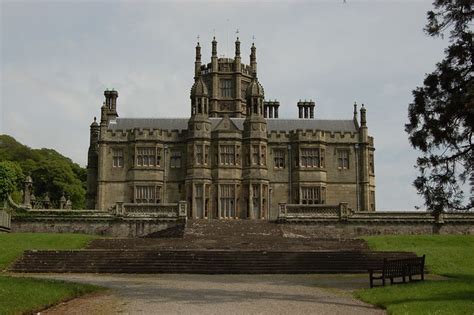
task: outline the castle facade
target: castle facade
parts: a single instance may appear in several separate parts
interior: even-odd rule
[[[257,78],[256,46],[252,43],[249,66],[241,63],[240,42],[237,37],[234,59],[217,56],[217,41],[213,39],[211,62],[203,65],[201,61],[201,50],[199,42],[196,47],[194,82],[190,94],[190,118],[119,118],[117,107],[118,92],[114,90],[104,91],[105,101],[101,109],[101,120],[91,124],[87,171],[87,208],[92,209],[109,209],[119,203],[128,203],[156,205],[187,201],[188,218],[229,219],[277,219],[279,203],[310,205],[332,205],[347,202],[349,208],[360,211],[375,211],[374,140],[368,135],[366,110],[363,106],[358,113],[356,104],[351,119],[325,120],[315,118],[315,104],[312,100],[297,102],[298,119],[279,119],[279,101],[265,101],[263,88]]]

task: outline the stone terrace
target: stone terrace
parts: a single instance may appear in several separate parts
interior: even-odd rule
[[[89,244],[88,249],[138,249],[159,250],[188,249],[261,250],[289,250],[296,251],[319,250],[369,250],[364,240],[356,239],[328,239],[316,237],[310,233],[293,228],[287,225],[270,223],[263,221],[233,220],[189,220],[187,224],[149,235],[143,238],[128,238],[98,239]]]

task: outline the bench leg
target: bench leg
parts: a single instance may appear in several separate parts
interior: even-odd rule
[[[382,278],[382,283],[384,287],[385,285],[385,278]]]

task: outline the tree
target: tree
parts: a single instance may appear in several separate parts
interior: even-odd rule
[[[85,204],[86,183],[87,171],[66,157],[51,149],[32,149],[18,142],[13,138],[7,135],[0,135],[0,160],[14,161],[20,166],[24,174],[30,174],[32,178],[35,195],[40,198],[49,192],[50,198],[54,201],[59,200],[63,193],[71,199],[74,208],[83,208]],[[17,188],[20,190],[21,186]]]
[[[408,114],[409,122],[404,126],[412,146],[421,151],[421,156],[417,160],[416,166],[420,173],[413,183],[419,194],[423,196],[428,209],[437,212],[453,209],[458,210],[468,210],[473,208],[474,198],[465,198],[465,190],[469,193],[468,182],[474,175],[473,133],[474,119],[474,100],[473,63],[474,59],[472,23],[473,15],[473,0],[435,0],[433,4],[434,10],[427,12],[428,22],[424,31],[429,35],[443,37],[445,33],[449,32],[449,46],[445,51],[445,58],[436,65],[436,69],[425,77],[422,87],[418,87],[413,91],[414,101],[409,105]]]
[[[17,163],[9,161],[0,161],[0,201],[5,201],[8,197],[10,195],[16,190],[20,190],[24,177],[21,168]]]

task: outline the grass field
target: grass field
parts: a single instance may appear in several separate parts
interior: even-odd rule
[[[361,290],[357,291],[355,295],[362,300],[387,309],[390,314],[474,314],[474,236],[434,235],[427,236],[378,236],[365,238],[373,250],[395,250],[412,251],[420,255],[426,254],[426,263],[430,273],[446,276],[448,280],[433,280]]]
[[[19,277],[11,277],[7,275],[0,275],[0,314],[19,314],[36,311],[64,300],[70,299],[84,294],[101,290],[101,288],[90,285],[77,284],[58,281],[43,280]],[[91,240],[96,237],[88,235],[67,234],[28,233],[13,233],[9,234],[0,234],[0,271],[6,268],[27,249],[78,249],[83,247]]]

